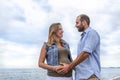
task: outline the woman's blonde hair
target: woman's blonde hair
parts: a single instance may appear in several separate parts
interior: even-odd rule
[[[55,23],[51,24],[51,25],[49,29],[49,32],[47,44],[50,46],[54,43],[55,43],[57,38],[56,35],[56,31],[57,33],[59,26],[62,24],[60,23]],[[61,40],[62,40],[62,39],[61,38]]]

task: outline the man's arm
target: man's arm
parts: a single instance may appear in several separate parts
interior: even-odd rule
[[[81,52],[77,57],[71,64],[70,62],[69,68],[72,69],[76,66],[82,62],[87,58],[89,57],[87,56],[91,55],[87,52]]]
[[[65,74],[66,73],[70,70],[74,68],[76,66],[82,62],[87,58],[89,57],[87,56],[91,55],[87,52],[81,52],[74,61],[69,64],[64,64],[66,63],[61,64],[65,67],[61,70],[56,71],[61,74]]]

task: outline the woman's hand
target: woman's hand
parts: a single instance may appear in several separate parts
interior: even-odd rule
[[[63,69],[63,66],[59,65],[58,66],[54,66],[53,69],[53,71],[57,71],[56,72]]]

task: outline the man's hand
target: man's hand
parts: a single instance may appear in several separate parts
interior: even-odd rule
[[[61,63],[62,67],[62,69],[57,70],[57,73],[65,75],[63,74],[65,74],[70,70],[69,65],[70,64]]]

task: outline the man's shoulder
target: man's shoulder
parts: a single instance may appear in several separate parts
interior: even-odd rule
[[[99,32],[98,34],[97,30],[91,28],[88,33],[88,35],[90,35],[99,36],[100,38]]]
[[[94,33],[98,34],[97,30],[96,30],[92,28],[90,30],[91,33]]]

